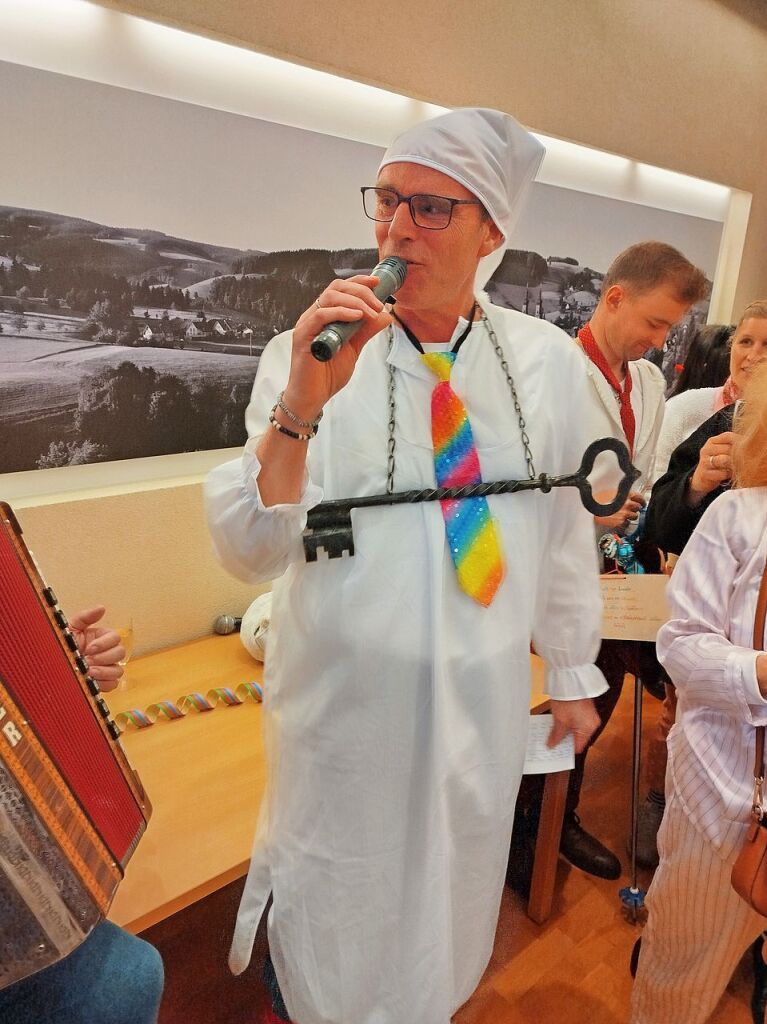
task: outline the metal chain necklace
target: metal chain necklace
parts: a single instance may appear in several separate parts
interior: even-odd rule
[[[526,427],[514,380],[496,334],[484,310],[479,306],[481,320],[487,332],[506,378],[517,419],[526,462],[528,478],[532,481],[536,476],[534,462]],[[390,362],[388,384],[388,408],[389,412],[387,450],[387,479],[386,494],[394,494],[394,480],[396,461],[396,381],[394,365]],[[391,324],[388,329],[388,350],[391,354],[394,337]]]

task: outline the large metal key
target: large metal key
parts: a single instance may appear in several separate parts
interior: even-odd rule
[[[641,473],[632,465],[626,445],[613,438],[602,438],[591,443],[585,451],[578,472],[553,477],[544,473],[532,479],[485,482],[457,487],[440,487],[322,502],[309,511],[303,538],[306,561],[317,561],[318,549],[323,548],[329,558],[341,557],[345,552],[354,555],[354,548],[351,509],[495,495],[532,490],[540,490],[547,494],[554,487],[575,487],[579,490],[582,503],[588,511],[597,516],[609,516],[620,509],[628,497],[632,485]],[[614,453],[623,475],[614,498],[610,503],[600,503],[595,499],[588,478],[599,455],[610,450]]]

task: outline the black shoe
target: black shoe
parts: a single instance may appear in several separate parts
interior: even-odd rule
[[[767,1006],[767,966],[763,960],[762,950],[765,939],[763,935],[752,945],[752,958],[754,973],[754,984],[751,1001],[751,1011],[754,1024],[765,1024],[765,1010]]]
[[[577,814],[566,815],[563,825],[560,843],[560,852],[571,864],[592,875],[609,880],[619,879],[622,870],[619,859],[598,840],[583,829]]]

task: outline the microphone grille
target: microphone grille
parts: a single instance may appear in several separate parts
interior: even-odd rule
[[[382,261],[381,266],[387,266],[396,279],[396,290],[400,288],[404,282],[407,275],[407,265],[406,261],[399,257],[388,257]]]

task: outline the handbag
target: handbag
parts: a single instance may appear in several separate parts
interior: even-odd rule
[[[754,766],[754,792],[751,813],[752,817],[747,834],[732,868],[731,883],[736,892],[760,914],[767,917],[767,821],[763,804],[765,727],[756,727],[755,761]],[[755,649],[762,650],[764,642],[765,614],[767,610],[767,566],[765,566],[757,602],[754,627],[753,644]]]

